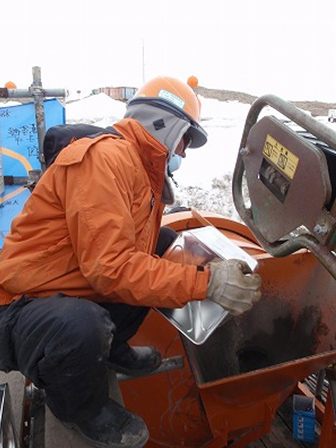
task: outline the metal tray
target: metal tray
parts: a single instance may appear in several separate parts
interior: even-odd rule
[[[167,251],[163,257],[173,261],[192,264],[203,265],[217,258],[226,259],[240,259],[246,261],[253,272],[258,262],[213,226],[208,226],[200,228],[181,232],[177,239]],[[197,345],[203,344],[210,336],[217,327],[225,322],[229,317],[229,313],[216,303],[208,300],[201,301],[193,301],[181,308],[176,309],[164,308],[156,308],[160,313],[185,336],[192,342]]]

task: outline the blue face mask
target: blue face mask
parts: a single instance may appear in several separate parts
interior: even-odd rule
[[[168,166],[170,173],[171,173],[179,169],[181,165],[182,161],[182,157],[178,155],[174,154],[173,154],[168,165]]]

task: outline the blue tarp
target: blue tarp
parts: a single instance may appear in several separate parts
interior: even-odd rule
[[[3,172],[4,176],[24,177],[28,175],[28,171],[34,169],[40,169],[40,163],[38,157],[39,151],[37,127],[35,116],[34,102],[21,105],[0,108],[0,145],[2,149],[2,160]],[[12,219],[19,213],[30,194],[29,190],[20,186],[10,186],[6,185],[4,193],[0,195],[0,248],[2,247],[4,237],[8,233]],[[55,125],[61,124],[65,124],[65,110],[61,103],[56,99],[44,100],[45,118],[46,130]]]

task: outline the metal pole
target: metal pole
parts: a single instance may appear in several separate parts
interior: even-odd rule
[[[6,99],[11,98],[31,98],[32,96],[32,88],[26,89],[9,89],[1,86],[0,91],[0,99],[2,98]],[[43,97],[59,97],[64,98],[68,95],[66,89],[48,88],[50,89],[42,89],[42,93]]]
[[[34,100],[35,110],[35,114],[37,126],[38,135],[39,153],[39,159],[41,166],[42,173],[46,168],[45,160],[43,152],[43,142],[45,134],[45,117],[43,99],[43,94],[41,78],[41,72],[40,67],[35,67],[31,70],[33,70],[33,83],[31,88],[31,92]]]

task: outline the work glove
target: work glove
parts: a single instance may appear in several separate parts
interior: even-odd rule
[[[253,304],[259,301],[261,294],[259,289],[261,285],[261,277],[257,274],[252,274],[251,270],[246,262],[239,260],[232,259],[215,262],[211,262],[207,265],[211,273],[207,291],[207,299],[214,301],[221,306],[233,316],[237,316],[252,308]]]

